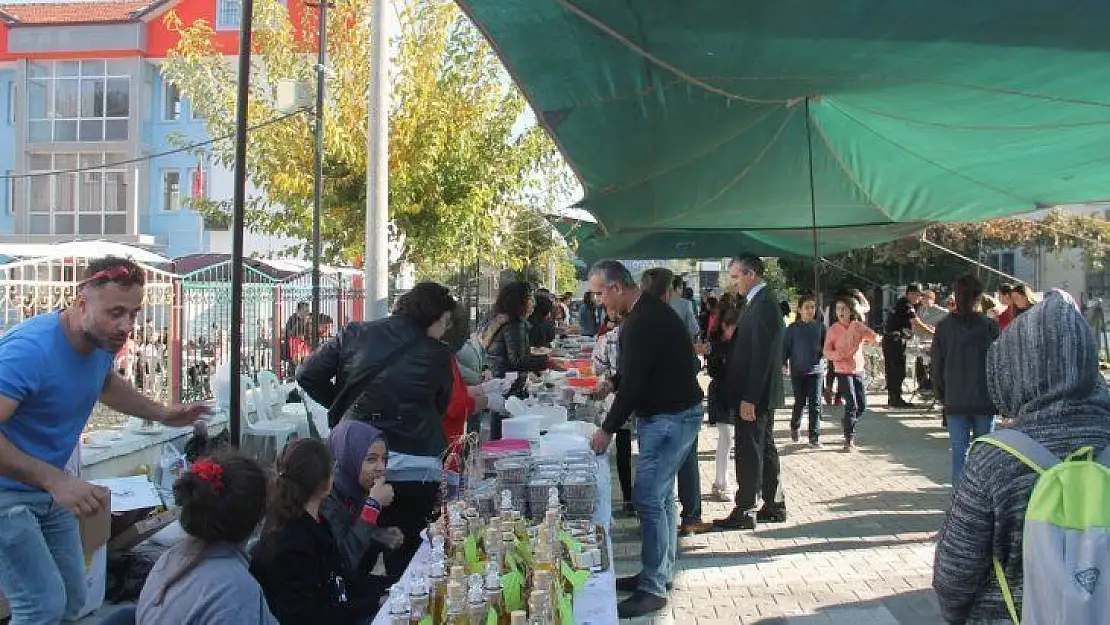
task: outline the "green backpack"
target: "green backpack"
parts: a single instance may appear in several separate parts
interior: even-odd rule
[[[1091,446],[1082,447],[1062,460],[1041,444],[1015,429],[1003,429],[975,440],[1005,451],[1039,474],[1026,509],[1023,533],[1023,555],[1022,607],[1020,620],[1010,587],[1001,564],[996,557],[993,562],[994,572],[1014,624],[1028,625],[1105,623],[1110,610],[1110,582],[1100,578],[1103,570],[1110,572],[1110,446],[1096,456]]]

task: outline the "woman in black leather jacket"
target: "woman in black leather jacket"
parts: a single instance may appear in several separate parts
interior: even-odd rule
[[[389,456],[386,478],[395,491],[394,505],[384,511],[379,523],[400,528],[406,537],[402,549],[385,554],[386,570],[392,575],[400,575],[420,544],[419,533],[431,519],[437,503],[442,467],[440,457],[448,446],[442,423],[454,386],[451,349],[441,341],[457,305],[447,288],[434,282],[421,283],[400,297],[390,318],[350,324],[305,360],[296,374],[299,385],[314,400],[329,408],[329,422],[333,428],[342,418],[366,421],[382,432],[388,444]]]
[[[512,282],[501,287],[494,305],[491,318],[480,334],[479,340],[487,354],[487,364],[494,377],[501,378],[511,371],[524,374],[541,371],[547,368],[548,356],[532,354],[530,348],[528,320],[534,305],[534,297],[530,284],[523,282]]]

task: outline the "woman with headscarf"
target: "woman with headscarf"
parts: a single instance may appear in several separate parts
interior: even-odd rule
[[[320,503],[319,514],[326,520],[337,543],[345,568],[352,573],[370,581],[369,594],[382,595],[393,580],[371,576],[371,571],[383,553],[382,546],[390,550],[398,549],[405,539],[402,531],[396,527],[384,527],[378,524],[383,512],[389,508],[394,498],[393,489],[384,479],[388,455],[386,440],[378,429],[364,421],[344,419],[333,428],[329,437],[328,445],[335,462],[332,492]]]
[[[1042,302],[1017,318],[988,351],[986,366],[988,386],[993,403],[1014,421],[1014,427],[1062,459],[1081,447],[1090,446],[1098,453],[1110,444],[1110,394],[1098,368],[1098,346],[1089,324],[1061,294],[1052,292]],[[1038,474],[1010,454],[994,446],[979,444],[971,448],[938,540],[933,583],[944,618],[951,623],[986,623],[1009,622],[1010,615],[991,564],[998,559],[1020,614],[1023,576],[1022,546],[1025,512]]]

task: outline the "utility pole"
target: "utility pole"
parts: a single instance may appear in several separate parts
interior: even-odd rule
[[[389,46],[387,0],[372,0],[371,13],[371,75],[368,113],[367,154],[367,205],[365,230],[365,319],[373,320],[387,315],[389,288],[388,221],[388,118],[390,105],[388,88]]]
[[[325,100],[327,49],[327,13],[329,1],[321,0],[316,5],[318,9],[318,59],[316,69],[316,95],[314,132],[315,136],[314,165],[314,189],[312,235],[311,317],[311,345],[314,350],[319,346],[319,336],[321,264],[321,229],[323,184]]]
[[[232,445],[237,447],[240,442],[241,420],[241,390],[240,375],[242,351],[243,319],[242,309],[245,212],[247,170],[246,166],[249,117],[249,93],[252,44],[253,0],[242,0],[239,35],[239,53],[233,183],[231,280],[231,317],[229,365],[230,375],[229,435]]]

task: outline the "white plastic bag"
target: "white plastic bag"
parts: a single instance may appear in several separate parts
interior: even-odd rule
[[[188,470],[188,462],[185,456],[171,443],[166,443],[162,446],[155,476],[155,482],[160,490],[164,492],[172,492],[175,480]]]

